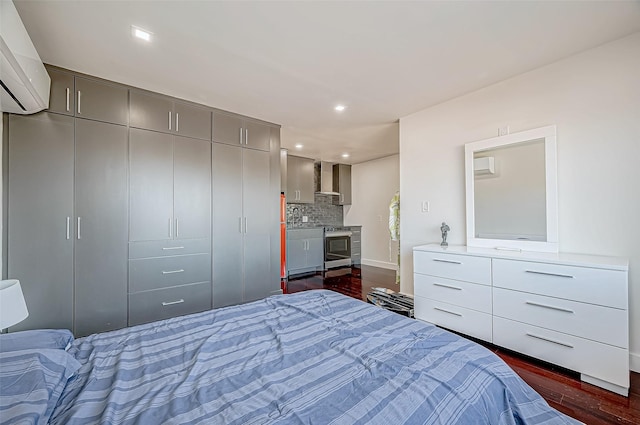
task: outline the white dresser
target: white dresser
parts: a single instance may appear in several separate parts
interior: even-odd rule
[[[622,258],[585,255],[503,251],[492,249],[452,246],[444,248],[434,244],[414,247],[414,289],[416,318],[579,372],[582,380],[626,396],[630,385],[629,362],[628,284],[628,261]]]

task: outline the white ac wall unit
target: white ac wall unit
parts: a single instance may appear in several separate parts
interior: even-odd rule
[[[0,0],[0,111],[21,114],[31,114],[47,108],[49,104],[50,78],[26,30],[12,1],[8,0]]]

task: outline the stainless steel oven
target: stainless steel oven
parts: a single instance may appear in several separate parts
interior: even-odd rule
[[[327,269],[335,267],[347,266],[351,266],[351,243],[352,231],[344,229],[327,228],[325,231],[325,235],[324,239],[325,243],[325,257],[324,268]]]

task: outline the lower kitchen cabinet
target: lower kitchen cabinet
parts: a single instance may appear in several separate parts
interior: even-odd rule
[[[287,230],[287,274],[290,275],[318,270],[322,270],[324,263],[324,249],[323,228],[315,229],[291,229]]]

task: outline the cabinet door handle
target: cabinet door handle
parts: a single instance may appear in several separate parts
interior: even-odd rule
[[[70,110],[70,88],[66,88],[66,111],[69,112]]]
[[[450,260],[438,259],[433,259],[433,261],[440,262],[448,263],[453,264],[457,264],[461,265],[462,263],[462,262]]]
[[[70,238],[70,217],[66,217],[66,239],[69,240]]]
[[[447,313],[453,315],[461,317],[463,316],[462,314],[448,310],[437,307],[434,307],[434,310],[436,310]]]
[[[450,285],[443,284],[439,283],[433,283],[434,286],[437,286],[451,289],[458,290],[462,290],[462,288]]]
[[[240,128],[240,143],[242,146],[243,142],[243,128]]]
[[[176,236],[176,238],[179,238],[179,219],[177,218],[175,219],[176,223],[175,225],[176,227],[176,232],[175,230]]]
[[[177,304],[184,303],[184,299],[179,299],[179,300],[168,302],[162,302],[162,306],[166,306],[173,305]]]
[[[178,246],[174,247],[163,247],[162,250],[173,250],[184,249],[184,246]]]
[[[249,135],[248,129],[245,129],[245,145],[248,145],[248,133]]]
[[[172,128],[172,112],[170,111],[168,111],[168,127],[170,131]]]
[[[175,131],[178,132],[179,132],[179,113],[176,112],[175,125]]]
[[[248,231],[248,221],[247,217],[244,217],[245,230],[244,233],[246,234]]]
[[[563,308],[550,305],[544,304],[528,301],[526,301],[525,304],[540,307],[563,312],[574,314],[574,311],[570,309]]]
[[[77,217],[77,239],[80,240],[81,238],[81,217]]]
[[[81,92],[82,91],[78,90],[78,100],[77,111],[80,116],[81,114]]]
[[[185,270],[183,269],[177,269],[179,270],[162,271],[163,276],[164,275],[169,274],[173,274],[185,272]]]
[[[566,343],[552,339],[544,337],[530,333],[527,332],[526,335],[533,338],[541,340],[559,345],[570,348],[574,348],[574,346],[568,343]]]
[[[575,277],[571,275],[545,272],[530,270],[526,270],[526,273],[538,274],[540,275],[553,276],[558,277],[569,278],[573,279]]]

